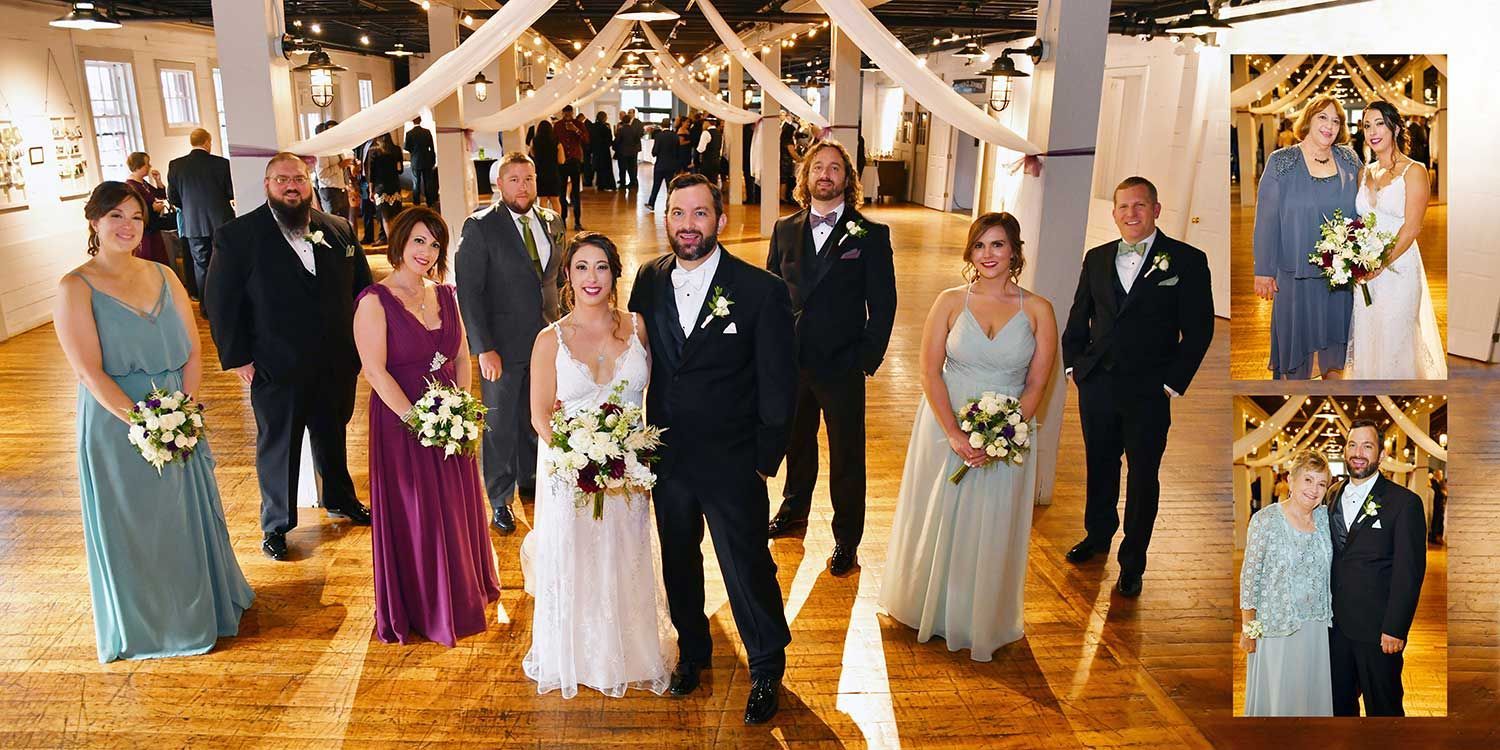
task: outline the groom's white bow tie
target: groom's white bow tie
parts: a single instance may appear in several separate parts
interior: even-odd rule
[[[692,273],[679,267],[675,267],[671,272],[671,278],[674,288],[681,288],[688,285],[692,279]]]

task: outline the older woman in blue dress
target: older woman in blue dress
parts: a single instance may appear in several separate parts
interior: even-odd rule
[[[1362,160],[1344,144],[1350,141],[1343,107],[1335,97],[1324,95],[1314,98],[1300,114],[1293,130],[1300,143],[1271,152],[1259,185],[1253,241],[1255,294],[1273,303],[1269,368],[1276,379],[1307,379],[1318,373],[1327,378],[1340,378],[1347,354],[1352,306],[1350,289],[1330,290],[1320,268],[1307,260],[1320,237],[1320,226],[1339,210],[1345,218],[1354,216]]]
[[[1331,480],[1330,466],[1321,452],[1307,451],[1295,455],[1290,466],[1290,496],[1252,516],[1240,580],[1240,600],[1243,622],[1240,645],[1247,653],[1244,716],[1332,716],[1332,701],[1328,628],[1332,621],[1331,573],[1332,549],[1327,514],[1319,512]]]

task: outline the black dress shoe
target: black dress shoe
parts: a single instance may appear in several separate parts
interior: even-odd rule
[[[265,535],[262,545],[262,550],[265,555],[270,558],[279,561],[284,561],[288,559],[288,550],[284,535],[277,533],[269,533]]]
[[[829,560],[829,573],[836,577],[842,577],[848,575],[858,564],[856,547],[837,544]]]
[[[804,518],[800,520],[784,518],[778,516],[770,521],[768,525],[768,533],[769,537],[774,538],[792,535],[806,530],[807,526],[807,522]]]
[[[1089,560],[1102,550],[1097,549],[1087,538],[1073,546],[1066,554],[1066,560],[1075,564],[1079,564]]]
[[[1131,598],[1138,597],[1142,591],[1142,579],[1140,575],[1128,575],[1122,574],[1117,584],[1117,590],[1123,596]]]
[[[491,525],[497,530],[505,534],[509,534],[515,531],[516,527],[513,515],[510,508],[506,505],[494,510],[492,516]]]
[[[680,663],[673,672],[668,690],[670,694],[681,697],[688,695],[695,691],[700,683],[700,674],[702,667],[691,663]]]
[[[370,511],[357,501],[353,501],[349,506],[329,507],[325,509],[330,518],[347,520],[356,525],[371,525]]]
[[[745,724],[750,725],[762,724],[770,720],[777,711],[780,683],[779,679],[767,678],[753,678],[744,718]]]

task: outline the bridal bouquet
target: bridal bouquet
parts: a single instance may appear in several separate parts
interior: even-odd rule
[[[127,415],[129,425],[128,439],[141,453],[143,458],[160,472],[166,464],[176,461],[185,461],[194,451],[199,441],[206,433],[202,415],[203,407],[178,389],[170,392],[154,387],[144,400],[137,402],[134,409]]]
[[[978,399],[969,400],[956,414],[960,429],[968,435],[970,446],[983,450],[990,459],[1018,465],[1023,463],[1025,454],[1030,448],[1030,426],[1022,417],[1020,401],[1014,397],[985,391]],[[971,468],[965,463],[948,478],[951,483],[958,484]]]
[[[459,453],[474,455],[478,452],[480,434],[484,428],[484,415],[487,410],[481,401],[465,390],[429,380],[427,389],[401,420],[422,446],[442,448],[445,459]]]
[[[663,429],[645,424],[641,407],[621,404],[622,384],[616,386],[605,402],[596,407],[566,415],[562,409],[555,410],[551,418],[553,435],[549,445],[555,452],[549,459],[548,473],[563,478],[575,486],[577,508],[592,504],[592,515],[595,520],[602,520],[605,494],[624,490],[638,492],[650,490],[657,479],[649,466],[659,459],[656,454]]]
[[[1320,226],[1321,238],[1308,258],[1308,262],[1320,268],[1332,289],[1344,288],[1351,283],[1358,284],[1367,307],[1373,302],[1365,282],[1385,264],[1389,252],[1394,246],[1395,236],[1389,232],[1377,231],[1376,217],[1373,212],[1364,217],[1345,218],[1337,209],[1333,216]]]

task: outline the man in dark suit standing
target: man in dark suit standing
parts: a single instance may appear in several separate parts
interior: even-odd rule
[[[726,225],[721,193],[704,176],[692,174],[673,179],[667,197],[666,231],[673,251],[641,266],[628,305],[649,324],[652,366],[646,406],[647,420],[665,429],[653,498],[670,616],[679,636],[679,662],[668,689],[676,696],[688,695],[698,687],[700,672],[709,665],[712,647],[705,602],[702,539],[706,522],[723,576],[736,626],[747,651],[751,685],[744,720],[748,724],[764,723],[776,712],[789,632],[764,526],[769,507],[765,479],[777,472],[783,457],[795,390],[791,308],[786,286],[777,278],[727,253],[716,239]]]
[[[1425,573],[1426,529],[1423,503],[1416,494],[1384,478],[1378,471],[1383,455],[1382,436],[1374,420],[1355,419],[1346,435],[1345,458],[1350,477],[1329,492],[1328,512],[1333,551],[1331,575],[1333,626],[1329,629],[1333,709],[1334,716],[1359,716],[1359,697],[1363,696],[1366,716],[1403,716],[1402,655],[1415,613]]]
[[[657,197],[661,186],[673,178],[680,167],[680,149],[681,139],[677,132],[673,129],[669,118],[663,118],[660,125],[652,135],[654,164],[653,165],[653,188],[646,202],[647,211],[654,211]]]
[[[639,189],[638,176],[638,158],[644,133],[641,122],[637,120],[633,109],[625,112],[615,132],[614,149],[619,168],[619,188],[624,189]]]
[[[356,379],[361,366],[353,339],[354,299],[373,282],[367,262],[348,220],[313,209],[309,168],[297,155],[283,152],[271,158],[265,173],[266,204],[226,224],[216,234],[205,309],[223,369],[234,371],[251,390],[251,401],[257,424],[256,465],[262,497],[263,553],[276,560],[287,560],[286,534],[298,524],[294,494],[304,429],[310,435],[312,453],[322,484],[322,500],[328,515],[366,526],[370,521],[369,511],[359,502],[347,467],[346,428],[354,408]]]
[[[479,354],[482,399],[489,411],[481,451],[486,491],[493,509],[492,526],[506,534],[516,529],[510,505],[512,495],[534,496],[538,439],[531,425],[529,366],[530,355],[537,333],[559,317],[559,266],[564,248],[562,216],[535,205],[537,192],[535,164],[523,152],[506,153],[498,167],[497,203],[466,219],[455,259],[457,291],[472,350]]]
[[[1207,257],[1200,250],[1166,236],[1155,227],[1161,210],[1155,186],[1143,177],[1128,177],[1115,189],[1113,216],[1122,238],[1089,250],[1085,257],[1073,304],[1061,341],[1066,371],[1078,388],[1078,404],[1086,454],[1086,537],[1066,554],[1075,565],[1107,551],[1119,526],[1120,457],[1128,458],[1124,535],[1118,554],[1121,572],[1116,589],[1126,597],[1139,596],[1159,499],[1159,469],[1170,426],[1170,400],[1185,393],[1211,342],[1215,318]]]
[[[188,154],[171,161],[168,168],[168,202],[180,210],[179,227],[193,264],[193,290],[201,300],[212,255],[213,237],[218,228],[234,218],[232,203],[234,196],[228,159],[210,153],[211,135],[207,130],[199,128],[192,131],[189,138],[192,149]]]
[[[857,211],[864,195],[848,150],[834,140],[816,144],[799,166],[794,198],[806,208],[777,221],[770,242],[766,268],[786,281],[792,298],[796,329],[796,353],[799,372],[797,402],[787,457],[787,475],[781,507],[769,525],[769,535],[777,538],[806,528],[818,471],[818,432],[821,413],[827,424],[835,548],[829,562],[830,573],[838,577],[853,571],[863,531],[866,499],[865,432],[865,378],[875,374],[887,349],[896,311],[897,298],[889,227],[866,219]]]
[[[412,200],[414,205],[420,205],[425,200],[428,206],[436,208],[438,203],[438,186],[436,174],[436,156],[432,133],[421,125],[421,116],[413,117],[413,127],[404,135],[403,148],[410,154],[410,162],[414,183]]]

